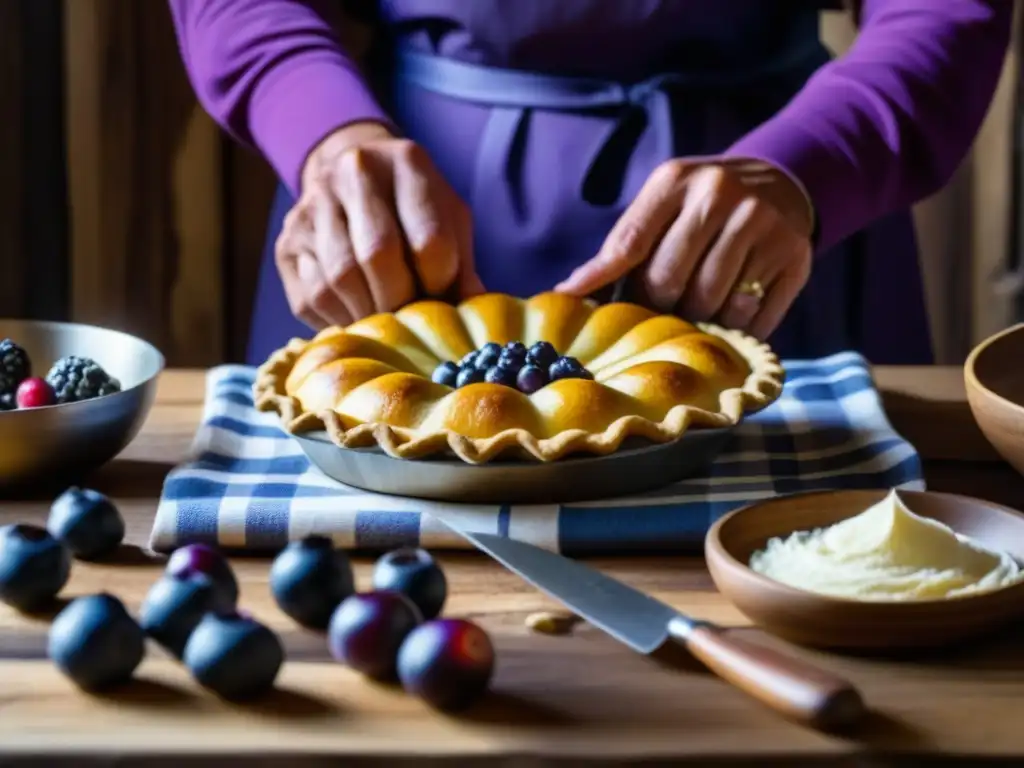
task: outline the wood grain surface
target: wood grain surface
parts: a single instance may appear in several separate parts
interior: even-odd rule
[[[154,648],[141,668],[138,682],[117,694],[99,698],[79,693],[45,660],[46,617],[25,617],[0,607],[0,763],[43,765],[136,764],[177,766],[185,759],[220,765],[321,765],[340,757],[345,765],[615,765],[984,765],[989,759],[1024,759],[1024,628],[944,655],[887,660],[845,657],[795,649],[764,636],[714,590],[701,558],[608,558],[592,564],[688,613],[731,627],[748,640],[787,650],[853,680],[874,712],[861,730],[840,737],[786,722],[677,653],[653,659],[638,656],[586,624],[564,637],[532,633],[524,623],[531,613],[556,607],[551,601],[481,555],[441,555],[452,588],[447,613],[477,619],[492,635],[500,655],[492,694],[466,716],[444,717],[398,691],[367,683],[328,659],[322,637],[296,628],[271,602],[265,560],[236,558],[244,606],[281,633],[289,655],[277,692],[252,706],[228,705],[198,690],[180,666]],[[158,574],[162,561],[138,548],[147,540],[162,477],[186,451],[201,410],[202,373],[170,370],[161,380],[157,405],[140,437],[94,483],[114,496],[128,521],[128,544],[115,560],[102,564],[76,563],[66,597],[108,589],[135,609]],[[983,449],[970,430],[959,369],[879,369],[876,373],[895,425],[924,451],[930,484],[990,498],[1024,500],[1024,481]],[[44,520],[47,499],[0,504],[0,523]],[[370,563],[357,561],[358,583],[367,585]]]

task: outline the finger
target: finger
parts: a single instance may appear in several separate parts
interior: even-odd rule
[[[686,172],[678,165],[667,163],[652,173],[635,200],[627,209],[613,227],[596,256],[577,269],[565,280],[557,286],[556,290],[579,295],[586,295],[614,282],[648,259],[654,246],[679,212],[682,205],[682,187]]]
[[[332,325],[345,326],[352,322],[352,318],[324,275],[317,258],[312,252],[300,252],[296,259],[297,276],[302,287],[301,317],[309,316],[315,320],[317,324],[312,326],[318,329]],[[306,324],[313,324],[305,319]]]
[[[468,209],[459,199],[455,198],[455,201],[451,204],[454,211],[451,218],[454,223],[454,229],[457,246],[459,277],[459,296],[464,299],[486,292],[486,288],[476,270],[473,247],[472,217]]]
[[[394,168],[395,200],[398,217],[412,256],[412,261],[422,288],[428,295],[441,295],[456,280],[459,270],[459,258],[453,226],[442,205],[443,195],[439,193],[442,185],[431,167],[425,152],[413,142],[407,142],[399,152]]]
[[[302,322],[311,328],[318,331],[326,327],[327,323],[307,303],[305,289],[297,272],[297,259],[293,258],[281,264],[279,268],[286,297],[293,315]]]
[[[657,246],[646,271],[644,281],[647,294],[656,306],[666,311],[676,306],[700,261],[723,227],[731,210],[731,200],[720,191],[724,176],[718,175],[699,182],[691,189],[687,190],[682,210]]]
[[[340,300],[350,318],[354,320],[370,315],[374,310],[374,302],[356,258],[348,232],[346,217],[331,195],[325,194],[318,197],[314,213],[315,253],[325,280]]]
[[[718,237],[701,262],[684,291],[681,306],[683,316],[697,320],[708,320],[719,312],[742,274],[750,253],[771,224],[770,210],[753,198],[747,198],[739,203],[727,220]]]
[[[294,316],[311,328],[318,330],[324,327],[325,322],[306,302],[306,290],[298,271],[299,253],[311,253],[313,245],[313,236],[305,207],[296,206],[286,215],[281,232],[275,243],[275,260],[289,306]]]
[[[377,311],[388,312],[412,300],[415,294],[413,276],[405,261],[403,239],[388,201],[390,182],[380,180],[380,170],[371,167],[373,160],[360,150],[350,150],[339,158],[339,172],[336,177],[336,193],[346,215],[350,240]]]
[[[735,285],[718,316],[718,322],[725,327],[741,330],[747,330],[762,307],[763,302],[769,293],[774,290],[774,284],[790,260],[792,253],[789,246],[781,243],[757,245],[751,253]],[[737,291],[737,289],[743,281],[758,281],[762,287],[765,295],[761,298]]]
[[[791,261],[774,282],[762,302],[759,310],[747,328],[748,333],[761,340],[765,340],[775,331],[806,284],[809,276],[809,270],[803,266],[803,261]]]

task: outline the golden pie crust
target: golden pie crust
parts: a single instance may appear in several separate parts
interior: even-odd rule
[[[694,324],[629,303],[598,303],[550,291],[525,300],[498,293],[482,294],[457,305],[434,300],[416,301],[395,312],[372,315],[348,326],[326,328],[310,340],[294,339],[271,355],[258,371],[253,391],[258,410],[276,412],[290,434],[325,430],[335,444],[345,448],[378,447],[392,457],[410,459],[450,452],[467,463],[484,463],[502,455],[548,462],[577,453],[604,455],[615,452],[626,437],[637,436],[660,444],[674,440],[690,429],[727,427],[776,400],[781,392],[785,372],[769,346],[748,335],[709,324]],[[540,340],[550,341],[559,353],[577,358],[595,378],[558,380],[529,395],[502,384],[476,383],[456,389],[431,381],[432,371],[444,360],[456,361],[488,342],[522,341],[527,347]]]

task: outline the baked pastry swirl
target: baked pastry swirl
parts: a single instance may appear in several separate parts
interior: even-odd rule
[[[783,386],[784,370],[768,346],[742,333],[707,324],[696,325],[629,303],[599,304],[550,291],[525,300],[498,293],[479,295],[456,306],[436,300],[417,301],[395,312],[372,315],[348,326],[326,328],[310,340],[293,339],[258,368],[254,391],[258,409],[278,412],[287,431],[298,433],[324,429],[337,445],[348,448],[378,446],[392,457],[415,458],[450,451],[468,463],[483,463],[503,454],[549,462],[576,453],[607,454],[617,450],[624,439],[634,435],[659,443],[679,438],[687,429],[728,427],[777,398]]]

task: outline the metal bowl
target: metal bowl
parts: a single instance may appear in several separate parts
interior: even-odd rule
[[[311,462],[329,477],[348,486],[385,494],[460,503],[524,504],[535,503],[570,503],[645,493],[695,475],[708,467],[727,444],[733,433],[731,429],[688,430],[679,440],[656,445],[639,438],[628,439],[615,453],[604,456],[579,455],[548,463],[506,460],[496,460],[478,465],[469,464],[451,456],[417,460],[391,458],[378,448],[348,449],[335,446],[324,432],[311,432],[294,436]]]
[[[122,392],[86,401],[40,408],[0,412],[0,493],[6,496],[41,487],[60,487],[76,481],[115,457],[138,433],[154,400],[157,380],[166,363],[161,353],[147,342],[122,332],[85,325],[55,322],[0,319],[0,338],[11,338],[26,350],[32,361],[34,375],[44,376],[55,361],[66,355],[91,357],[122,384]]]

